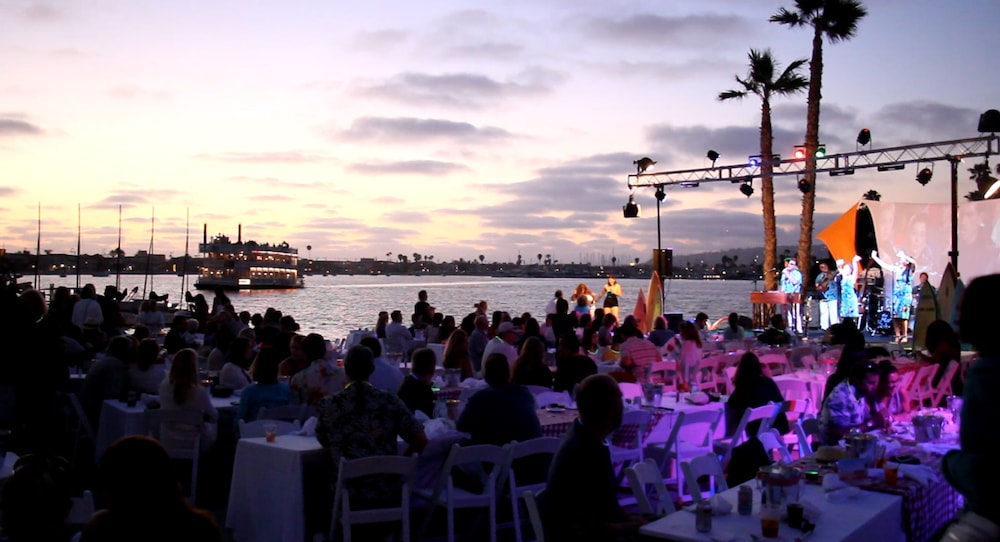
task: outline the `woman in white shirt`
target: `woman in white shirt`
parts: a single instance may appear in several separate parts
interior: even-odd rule
[[[216,440],[217,430],[218,412],[212,404],[208,389],[200,385],[198,374],[198,354],[192,349],[185,348],[176,353],[173,359],[168,379],[163,381],[159,388],[161,409],[180,409],[201,411],[204,416],[201,441],[203,449],[208,447]],[[194,438],[187,428],[165,426],[161,428],[160,437],[161,443],[166,438],[173,442],[180,442]]]
[[[677,372],[680,377],[679,388],[685,385],[689,391],[692,383],[697,381],[697,369],[702,357],[702,345],[700,333],[693,323],[684,321],[680,325],[680,334],[673,337],[665,345],[666,350],[676,358],[678,363]]]
[[[222,367],[219,374],[219,385],[234,390],[241,390],[250,384],[252,380],[248,370],[254,356],[253,345],[247,338],[238,337],[231,342],[227,357],[227,361]]]
[[[158,394],[161,383],[167,378],[166,368],[162,359],[159,354],[160,347],[155,339],[148,338],[141,341],[136,351],[136,364],[128,369],[128,383],[129,389],[143,393],[152,394]]]

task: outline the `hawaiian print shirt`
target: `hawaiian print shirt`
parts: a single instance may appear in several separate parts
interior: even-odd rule
[[[376,455],[399,455],[397,436],[410,443],[423,431],[422,426],[396,395],[375,388],[368,382],[360,381],[351,383],[341,392],[325,397],[319,402],[316,435],[320,443],[331,450],[334,468],[334,481],[341,458],[354,459]],[[356,502],[370,504],[386,504],[393,495],[398,499],[400,484],[398,479],[373,476],[358,480],[358,484],[350,486],[352,505]]]
[[[836,429],[861,425],[869,416],[869,404],[862,398],[858,397],[855,388],[846,379],[833,388],[826,400],[820,418],[821,433],[823,437],[823,443],[827,445],[837,445],[839,438],[836,434]]]
[[[290,381],[293,402],[315,405],[324,397],[341,391],[346,384],[347,380],[345,371],[333,363],[325,360],[315,360],[307,368],[295,374]]]

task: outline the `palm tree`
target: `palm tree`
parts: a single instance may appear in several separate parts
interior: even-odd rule
[[[970,179],[976,182],[977,190],[969,193],[965,198],[971,201],[980,201],[984,199],[984,195],[996,180],[991,174],[992,173],[988,161],[975,165],[967,170],[970,174]],[[998,173],[1000,173],[1000,167],[998,167]]]
[[[480,264],[483,264],[485,259],[485,256],[482,254],[481,253],[478,257]]]
[[[760,151],[762,159],[761,164],[761,200],[763,209],[765,290],[775,290],[777,286],[777,274],[769,272],[776,268],[777,246],[773,180],[772,176],[773,168],[770,158],[773,154],[773,139],[771,121],[771,97],[789,95],[799,92],[808,85],[808,80],[797,71],[805,64],[806,59],[800,59],[791,63],[775,78],[780,69],[770,50],[759,51],[752,49],[749,53],[749,69],[745,79],[737,76],[736,80],[743,90],[729,90],[719,94],[718,100],[740,99],[754,93],[761,99]]]
[[[389,261],[391,257],[392,253],[393,252],[387,252],[386,255],[387,261]]]
[[[873,201],[880,201],[882,195],[877,191],[873,189],[868,191],[862,196],[864,200]]]
[[[815,151],[818,147],[821,92],[823,69],[823,46],[824,38],[833,44],[850,39],[855,35],[859,21],[868,14],[859,0],[794,0],[795,7],[792,11],[783,7],[770,17],[770,21],[794,28],[808,26],[813,29],[810,75],[807,103],[807,123],[804,143],[806,154],[805,169],[810,172],[805,174],[804,179],[809,188],[803,193],[798,252],[798,261],[804,263],[810,261],[814,223],[813,216],[815,207],[816,163]],[[809,284],[810,265],[802,265],[800,269],[803,275],[803,284]]]
[[[538,265],[541,265],[541,263],[543,256],[541,253],[538,253],[537,256],[538,261]]]

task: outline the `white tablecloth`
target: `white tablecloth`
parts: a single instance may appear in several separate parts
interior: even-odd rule
[[[810,542],[825,542],[867,540],[875,540],[879,542],[903,542],[905,537],[902,525],[902,496],[866,491],[861,491],[857,499],[845,499],[841,502],[832,502],[827,500],[820,486],[808,485],[804,488],[803,499],[817,506],[821,511],[813,535],[809,538]],[[759,504],[761,492],[754,490],[754,512],[748,516],[737,515],[737,487],[718,495],[731,503],[733,512],[725,516],[712,517],[712,531],[708,533],[698,533],[695,528],[695,515],[683,509],[642,527],[639,533],[654,538],[686,542],[697,542],[713,540],[751,541],[750,533],[760,534]],[[778,540],[794,540],[800,532],[782,522]],[[748,482],[753,488],[757,482]]]
[[[134,406],[129,406],[126,402],[110,399],[103,402],[95,445],[95,461],[99,459],[104,450],[120,438],[132,435],[147,435],[145,412],[147,407],[140,401]],[[218,411],[229,410],[235,414],[236,408],[232,403],[238,401],[238,397],[222,398],[211,397],[212,404]]]
[[[821,411],[826,382],[829,376],[824,373],[819,373],[808,370],[798,370],[791,373],[776,376],[772,378],[776,383],[782,381],[798,381],[803,382],[808,386],[811,400],[811,409],[813,414],[817,414]]]

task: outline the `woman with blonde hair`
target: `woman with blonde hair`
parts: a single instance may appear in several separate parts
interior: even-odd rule
[[[204,419],[202,430],[202,447],[205,448],[214,443],[217,433],[218,412],[212,404],[208,389],[200,385],[198,373],[198,354],[192,349],[186,348],[177,352],[174,356],[168,377],[159,387],[161,409],[179,409],[199,411],[203,413]],[[193,435],[186,431],[186,428],[164,426],[161,430],[161,442],[165,437],[175,441],[179,440],[192,439]]]
[[[474,371],[469,351],[469,338],[465,331],[459,328],[452,332],[444,349],[442,367],[446,369],[461,369],[461,379],[470,378],[474,376]]]

